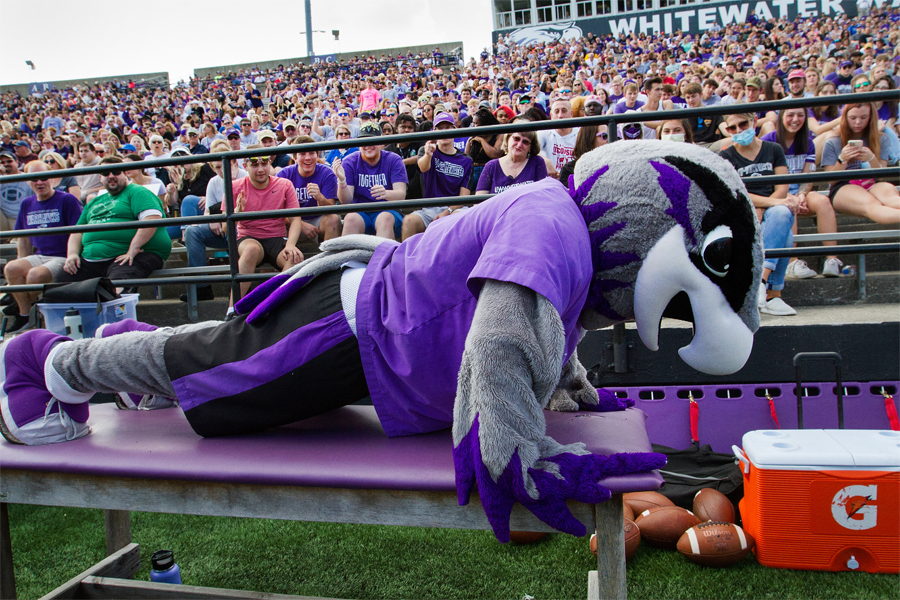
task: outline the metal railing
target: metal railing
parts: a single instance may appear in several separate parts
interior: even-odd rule
[[[573,118],[562,121],[521,122],[474,128],[434,131],[276,147],[121,163],[52,171],[53,178],[94,174],[222,161],[223,171],[225,212],[217,215],[203,215],[163,219],[162,226],[158,220],[125,222],[0,232],[0,241],[23,237],[198,224],[225,223],[229,225],[227,235],[230,275],[197,275],[116,280],[116,284],[122,287],[219,283],[230,281],[235,302],[241,297],[240,283],[266,280],[274,275],[265,273],[239,274],[235,223],[240,221],[293,216],[336,214],[372,210],[370,203],[239,213],[234,212],[231,160],[384,144],[386,139],[392,143],[412,142],[521,132],[604,124],[609,125],[609,142],[616,141],[617,124],[719,115],[832,105],[838,99],[847,100],[852,96],[825,96],[661,111]],[[863,254],[900,251],[900,242],[870,244],[776,249],[766,251],[768,257]],[[757,184],[771,184],[840,181],[858,178],[860,170],[742,178]],[[489,199],[491,194],[382,202],[377,203],[377,210],[398,210],[454,204],[473,205]],[[852,95],[853,102],[900,101],[900,93],[892,90],[885,92],[871,92]],[[895,167],[865,170],[867,178],[897,179],[900,172]],[[48,177],[45,172],[0,176],[0,183],[35,180]],[[42,291],[43,285],[0,286],[0,292]]]

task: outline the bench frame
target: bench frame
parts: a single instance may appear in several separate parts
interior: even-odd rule
[[[112,555],[131,544],[130,511],[278,519],[305,521],[475,529],[490,529],[477,494],[473,494],[469,506],[459,507],[455,493],[410,491],[231,484],[215,482],[145,479],[69,474],[4,468],[0,485],[0,598],[16,598],[7,503],[105,509],[107,553]],[[574,516],[597,531],[597,570],[588,574],[588,598],[626,598],[625,560],[622,494],[605,503],[591,505],[575,502],[567,503]],[[510,522],[512,530],[547,532],[555,531],[516,504]]]

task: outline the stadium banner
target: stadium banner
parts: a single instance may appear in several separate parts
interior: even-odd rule
[[[44,93],[52,91],[55,89],[51,82],[34,82],[29,84],[28,88],[29,92],[29,95],[40,96]]]
[[[754,16],[761,21],[782,18],[793,19],[847,14],[850,18],[857,16],[856,0],[751,0],[675,6],[657,10],[595,18],[587,18],[492,31],[495,43],[499,34],[518,44],[524,44],[576,39],[591,33],[598,36],[629,34],[673,34],[677,32],[699,34],[717,25],[722,27],[731,23],[745,23]],[[898,0],[875,0],[878,5],[896,4]]]

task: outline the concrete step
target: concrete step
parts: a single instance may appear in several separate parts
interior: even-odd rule
[[[141,300],[137,306],[137,320],[160,326],[168,326],[172,327],[189,323],[187,304],[177,299],[151,300]],[[199,321],[214,320],[223,320],[226,314],[228,303],[228,295],[223,295],[214,300],[198,302]]]
[[[881,304],[896,303],[900,302],[900,271],[867,272],[864,300],[860,298],[859,276],[850,277],[828,278],[818,276],[814,278],[801,280],[790,279],[786,280],[783,296],[784,300],[793,307],[818,307],[842,305]]]

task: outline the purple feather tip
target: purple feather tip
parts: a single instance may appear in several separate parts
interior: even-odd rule
[[[261,284],[257,287],[249,294],[237,302],[235,306],[235,311],[239,314],[246,314],[250,312],[262,302],[275,290],[291,277],[289,274],[283,273],[271,278]]]
[[[275,292],[268,296],[264,301],[254,308],[247,319],[247,323],[252,324],[267,314],[307,284],[313,278],[309,277],[300,277],[292,280],[278,288]]]

